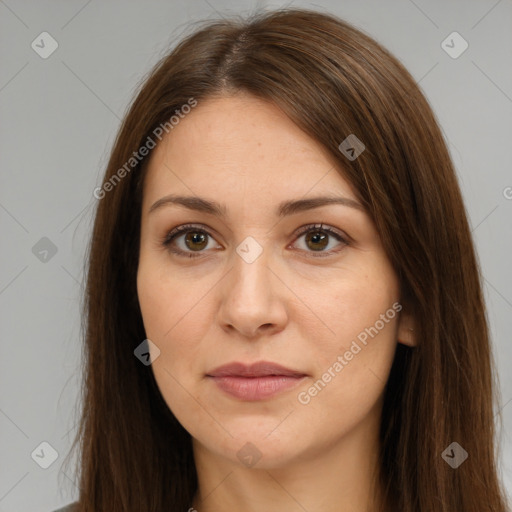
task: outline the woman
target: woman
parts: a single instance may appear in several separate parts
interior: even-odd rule
[[[90,248],[85,309],[86,373],[82,419],[75,443],[80,446],[80,496],[73,511],[265,510],[437,512],[506,511],[506,503],[496,472],[493,408],[493,370],[479,270],[461,195],[447,148],[431,109],[410,74],[383,47],[344,21],[315,11],[285,9],[261,14],[251,19],[211,22],[182,41],[149,75],[123,122],[101,187],[94,192],[99,201]]]

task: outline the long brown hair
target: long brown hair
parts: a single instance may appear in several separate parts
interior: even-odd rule
[[[77,467],[80,478],[79,511],[88,512],[187,511],[198,485],[189,435],[177,421],[159,393],[152,371],[134,356],[134,349],[146,338],[137,298],[136,279],[139,251],[142,185],[150,154],[128,168],[126,163],[170,118],[193,98],[200,105],[205,98],[243,91],[274,103],[311,137],[321,143],[339,166],[374,220],[386,252],[400,279],[403,307],[414,315],[417,346],[412,348],[399,344],[386,388],[381,428],[381,483],[394,512],[505,512],[506,506],[497,471],[493,408],[496,386],[480,273],[465,209],[448,150],[432,110],[411,75],[384,47],[345,21],[313,10],[282,9],[229,20],[209,21],[182,40],[146,77],[118,133],[104,178],[87,259],[87,285],[83,303],[85,371],[80,425],[72,448],[81,448]],[[365,150],[357,159],[347,159],[338,146],[352,133],[365,144]],[[469,454],[467,460],[454,470],[441,455],[455,441]]]

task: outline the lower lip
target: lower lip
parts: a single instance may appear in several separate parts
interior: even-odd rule
[[[210,377],[220,389],[230,395],[242,400],[251,401],[260,400],[271,397],[293,388],[299,384],[306,377],[274,376],[249,377],[225,376],[223,377]]]

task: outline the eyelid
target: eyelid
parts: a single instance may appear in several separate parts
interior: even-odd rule
[[[189,231],[195,230],[199,232],[203,232],[207,234],[214,239],[212,232],[216,232],[214,230],[208,227],[204,227],[200,224],[184,224],[176,227],[167,232],[162,239],[163,244],[169,243],[172,239],[173,240],[175,236],[180,236],[178,235],[186,233]]]
[[[215,230],[200,224],[183,224],[172,229],[162,237],[159,244],[171,252],[180,256],[192,258],[204,257],[207,251],[184,251],[180,249],[171,249],[171,243],[180,236],[190,231],[195,231],[203,233],[215,240],[215,238],[212,234]],[[289,245],[293,245],[299,237],[310,231],[316,230],[325,232],[334,237],[345,246],[349,245],[353,242],[352,238],[345,233],[329,225],[325,225],[322,223],[315,223],[302,226],[294,231],[294,241]],[[342,249],[332,250],[328,251],[311,251],[299,250],[299,252],[305,252],[315,258],[322,257],[326,257],[338,253]]]
[[[325,231],[332,235],[339,238],[347,244],[352,241],[351,237],[342,231],[329,225],[322,223],[317,223],[313,224],[308,224],[301,227],[295,230],[295,236],[297,237],[309,231],[316,229],[320,231]]]
[[[295,238],[292,244],[296,243],[297,239],[306,233],[314,230],[326,232],[328,235],[333,237],[345,246],[351,245],[352,241],[351,237],[350,237],[336,228],[329,225],[325,225],[322,223],[317,223],[313,224],[308,224],[299,228],[295,232]],[[328,251],[317,251],[319,252],[311,251],[299,250],[299,252],[305,252],[308,256],[310,255],[314,258],[328,257],[336,254],[342,251],[343,247],[340,249],[332,249]]]

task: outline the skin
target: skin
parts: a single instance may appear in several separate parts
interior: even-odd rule
[[[359,512],[377,510],[379,488],[376,483],[378,442],[383,393],[398,341],[413,346],[412,319],[402,309],[349,361],[307,404],[299,403],[298,394],[308,390],[348,350],[357,336],[400,300],[400,286],[371,219],[365,211],[335,203],[278,219],[275,212],[280,201],[328,195],[342,196],[357,201],[356,194],[322,146],[303,132],[274,105],[243,93],[201,101],[153,150],[144,187],[137,289],[147,337],[161,350],[151,365],[162,396],[178,420],[191,435],[200,488],[192,506],[200,512],[237,511],[329,511]],[[205,375],[220,365],[235,361],[246,362],[273,361],[308,375],[298,387],[262,401],[242,401],[224,393]],[[226,205],[226,219],[170,204],[148,213],[152,204],[168,194],[198,196]],[[199,255],[196,259],[171,253],[161,242],[174,227],[190,223],[212,234],[204,239],[187,241],[182,232],[174,242],[176,248]],[[350,238],[347,244],[330,235],[324,250],[297,232],[302,226],[321,223]],[[263,252],[249,264],[235,250],[248,237],[254,238]],[[261,457],[251,468],[236,455],[249,442],[248,454]],[[326,257],[316,256],[323,251],[332,253]]]

